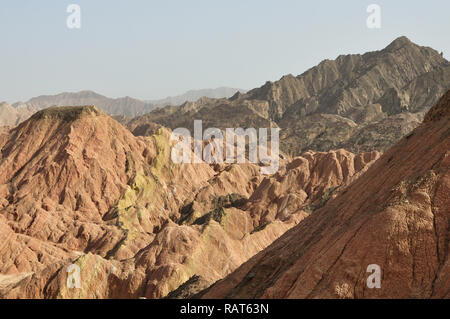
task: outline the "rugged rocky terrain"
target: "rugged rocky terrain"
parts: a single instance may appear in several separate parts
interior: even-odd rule
[[[405,37],[399,37],[382,50],[363,54],[342,55],[333,60],[324,60],[318,65],[297,76],[287,75],[275,82],[269,82],[246,93],[236,89],[220,88],[213,90],[200,90],[161,100],[143,101],[127,97],[115,99],[108,98],[91,91],[36,97],[25,103],[26,108],[0,106],[0,125],[14,126],[30,116],[36,110],[57,105],[96,105],[107,114],[116,115],[118,120],[139,135],[151,135],[160,125],[173,129],[180,127],[192,128],[194,119],[202,119],[206,126],[224,129],[228,127],[281,127],[281,146],[283,151],[294,156],[308,150],[321,151],[343,148],[356,153],[375,150],[384,151],[420,124],[426,111],[450,88],[450,63],[435,50],[415,44]],[[229,93],[238,91],[228,99]]]
[[[295,155],[308,150],[323,151],[342,148],[355,152],[378,150],[383,151],[390,147],[403,136],[419,125],[425,113],[450,87],[450,63],[435,50],[417,45],[405,37],[399,37],[383,50],[362,54],[342,55],[334,60],[327,60],[297,76],[287,75],[275,82],[269,82],[244,94],[238,93],[228,99],[205,99],[179,106],[155,110],[137,120],[145,119],[171,128],[182,127],[191,128],[194,119],[202,119],[209,127],[213,126],[223,129],[227,127],[270,127],[280,127],[282,149],[287,153]]]
[[[205,164],[173,164],[170,159],[171,140],[168,129],[159,128],[153,136],[137,138],[117,122],[93,106],[51,108],[40,111],[18,126],[0,134],[0,222],[1,232],[0,259],[0,296],[4,298],[97,298],[164,297],[194,276],[202,276],[196,292],[225,276],[325,203],[339,187],[344,188],[380,156],[377,152],[355,155],[343,150],[319,153],[309,152],[290,160],[282,161],[281,170],[273,176],[261,176],[259,165],[251,164],[209,165]],[[68,268],[72,263],[81,267],[81,289],[67,289]]]
[[[326,61],[298,76],[287,75],[278,81],[228,98],[205,97],[179,105],[153,109],[153,104],[129,98],[110,99],[90,91],[38,97],[24,104],[0,104],[0,113],[5,119],[0,125],[0,298],[189,298],[194,296],[212,298],[349,298],[396,297],[407,298],[450,297],[448,249],[449,244],[450,144],[450,63],[433,49],[419,46],[402,36],[380,51],[344,56]],[[279,127],[282,147],[279,170],[274,175],[263,175],[258,164],[176,164],[171,161],[171,151],[176,142],[171,136],[171,128],[185,127],[192,131],[194,120],[203,120],[203,128],[251,127],[260,128]],[[380,265],[382,272],[382,288],[367,289],[367,267],[370,263]],[[80,272],[80,288],[70,288],[67,283],[78,265]],[[48,107],[56,103],[75,106]]]
[[[450,208],[450,91],[448,91],[428,113],[421,125],[391,148],[354,182],[297,226],[287,232],[270,246],[252,258],[227,277],[200,294],[207,298],[450,298],[449,226]],[[369,289],[366,283],[368,276],[367,267],[374,264],[381,266],[381,287]]]

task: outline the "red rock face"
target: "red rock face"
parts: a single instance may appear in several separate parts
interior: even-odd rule
[[[267,177],[261,176],[259,167],[253,164],[211,166],[204,164],[173,164],[170,160],[170,132],[162,127],[151,137],[136,137],[118,123],[94,107],[47,108],[9,132],[0,133],[0,296],[4,298],[133,298],[141,297],[158,298],[166,296],[191,278],[200,275],[201,279],[192,294],[229,274],[284,233],[324,205],[329,199],[346,190],[354,179],[371,165],[380,155],[376,152],[357,155],[342,150],[325,153],[308,152],[290,161],[283,161],[277,174]],[[72,263],[80,267],[81,289],[67,288],[68,268]]]
[[[204,298],[436,298],[450,298],[449,232],[450,200],[450,112],[450,90],[427,115],[423,124],[389,150],[353,183],[298,225],[287,232],[266,249],[255,256],[230,275],[202,293]],[[368,272],[368,265],[378,265],[381,271],[380,288],[371,288],[366,282],[373,280],[372,271]]]

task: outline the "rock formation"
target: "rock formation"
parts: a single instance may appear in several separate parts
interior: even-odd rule
[[[375,150],[382,151],[386,150],[402,137],[420,124],[426,111],[450,88],[450,63],[432,48],[418,46],[405,37],[399,37],[383,50],[361,54],[342,55],[334,60],[327,60],[297,76],[287,75],[275,82],[269,82],[244,94],[238,93],[228,99],[205,99],[176,107],[172,107],[155,110],[144,116],[149,122],[154,122],[173,129],[177,127],[191,128],[194,119],[202,119],[211,127],[281,127],[281,149],[286,153],[297,155],[308,150],[321,151],[343,148],[356,153]]]
[[[186,102],[193,102],[203,97],[216,98],[218,99],[230,97],[237,92],[245,92],[244,90],[225,87],[221,87],[216,89],[192,90],[184,94],[159,100],[153,100],[145,101],[129,97],[115,98],[110,98],[91,91],[69,92],[53,95],[44,95],[32,98],[24,103],[20,102],[10,105],[5,102],[0,103],[0,125],[17,125],[30,117],[34,112],[48,107],[70,105],[74,106],[95,105],[104,112],[113,116],[124,116],[133,117],[140,116],[151,111],[157,107],[162,107],[168,105],[180,105]]]
[[[227,277],[201,293],[204,298],[450,298],[449,228],[450,206],[450,92],[449,90],[427,114],[422,124],[385,153],[357,179],[322,207],[278,239],[270,246],[252,258]],[[370,265],[380,266],[380,288],[369,287],[367,281],[372,272]]]
[[[245,93],[238,92],[230,98],[202,98],[179,105],[154,109],[150,103],[128,98],[110,99],[89,91],[38,97],[23,105],[0,103],[0,199],[0,298],[189,298],[194,296],[212,298],[450,298],[450,271],[448,257],[449,240],[450,148],[450,63],[433,49],[419,46],[402,36],[380,51],[344,56],[325,61],[296,77],[289,75]],[[282,150],[278,172],[263,176],[259,164],[176,164],[171,161],[171,151],[176,142],[171,137],[171,129],[181,127],[193,130],[194,120],[203,120],[203,127],[281,128],[280,137]],[[369,265],[381,268],[381,288],[367,287]],[[62,103],[75,106],[47,107]],[[91,104],[101,103],[101,109]],[[103,112],[118,115],[113,118]]]
[[[185,294],[183,287],[190,287],[190,295],[224,277],[317,209],[353,180],[380,156],[377,152],[356,155],[343,150],[318,153],[308,152],[291,160],[282,160],[280,172],[272,176],[262,176],[258,165],[248,163],[220,165],[194,164],[173,164],[170,159],[171,140],[169,131],[161,126],[152,136],[136,137],[117,122],[93,106],[43,109],[18,126],[0,135],[0,223],[1,231],[0,296],[4,298],[160,298],[179,288]],[[68,288],[66,283],[74,263],[81,269],[81,289]]]

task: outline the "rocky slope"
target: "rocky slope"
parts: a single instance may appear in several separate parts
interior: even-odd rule
[[[249,260],[229,276],[200,294],[206,298],[444,298],[450,298],[449,223],[450,209],[450,92],[449,90],[428,113],[421,125],[391,148],[361,176],[301,223],[287,232],[270,246]],[[368,265],[379,265],[381,284],[379,288],[368,288],[367,280],[372,271],[368,272]]]
[[[203,164],[173,164],[170,159],[171,142],[169,130],[160,127],[152,136],[136,137],[117,122],[93,106],[43,109],[15,128],[0,132],[0,275],[0,298],[135,298],[144,296],[150,298],[164,297],[181,286],[190,286],[190,295],[224,277],[325,203],[339,188],[345,188],[380,155],[376,152],[355,155],[343,150],[320,153],[308,152],[292,160],[282,161],[280,171],[271,177],[261,175],[259,166],[252,164],[211,165]],[[81,268],[81,289],[74,289],[66,287],[71,263]]]
[[[269,82],[244,94],[238,93],[228,99],[207,99],[174,107],[156,110],[144,116],[150,122],[154,122],[171,128],[182,127],[190,128],[194,119],[202,119],[208,123],[222,129],[229,127],[256,127],[255,125],[277,126],[281,128],[281,142],[284,152],[296,155],[308,150],[325,151],[342,148],[355,152],[376,150],[383,151],[391,146],[404,135],[419,125],[425,113],[450,87],[450,63],[435,50],[417,45],[405,37],[400,37],[382,50],[363,54],[342,55],[334,60],[326,60],[298,76],[287,75],[275,82]]]

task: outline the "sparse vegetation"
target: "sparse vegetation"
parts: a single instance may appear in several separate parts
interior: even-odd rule
[[[46,119],[56,119],[69,122],[80,118],[83,116],[90,115],[97,116],[103,114],[97,107],[92,105],[88,106],[75,106],[53,107],[47,108],[40,111],[36,113],[31,118],[35,120]]]
[[[271,222],[265,222],[261,224],[254,228],[251,232],[251,234],[253,234],[260,231],[264,230],[270,223]]]

